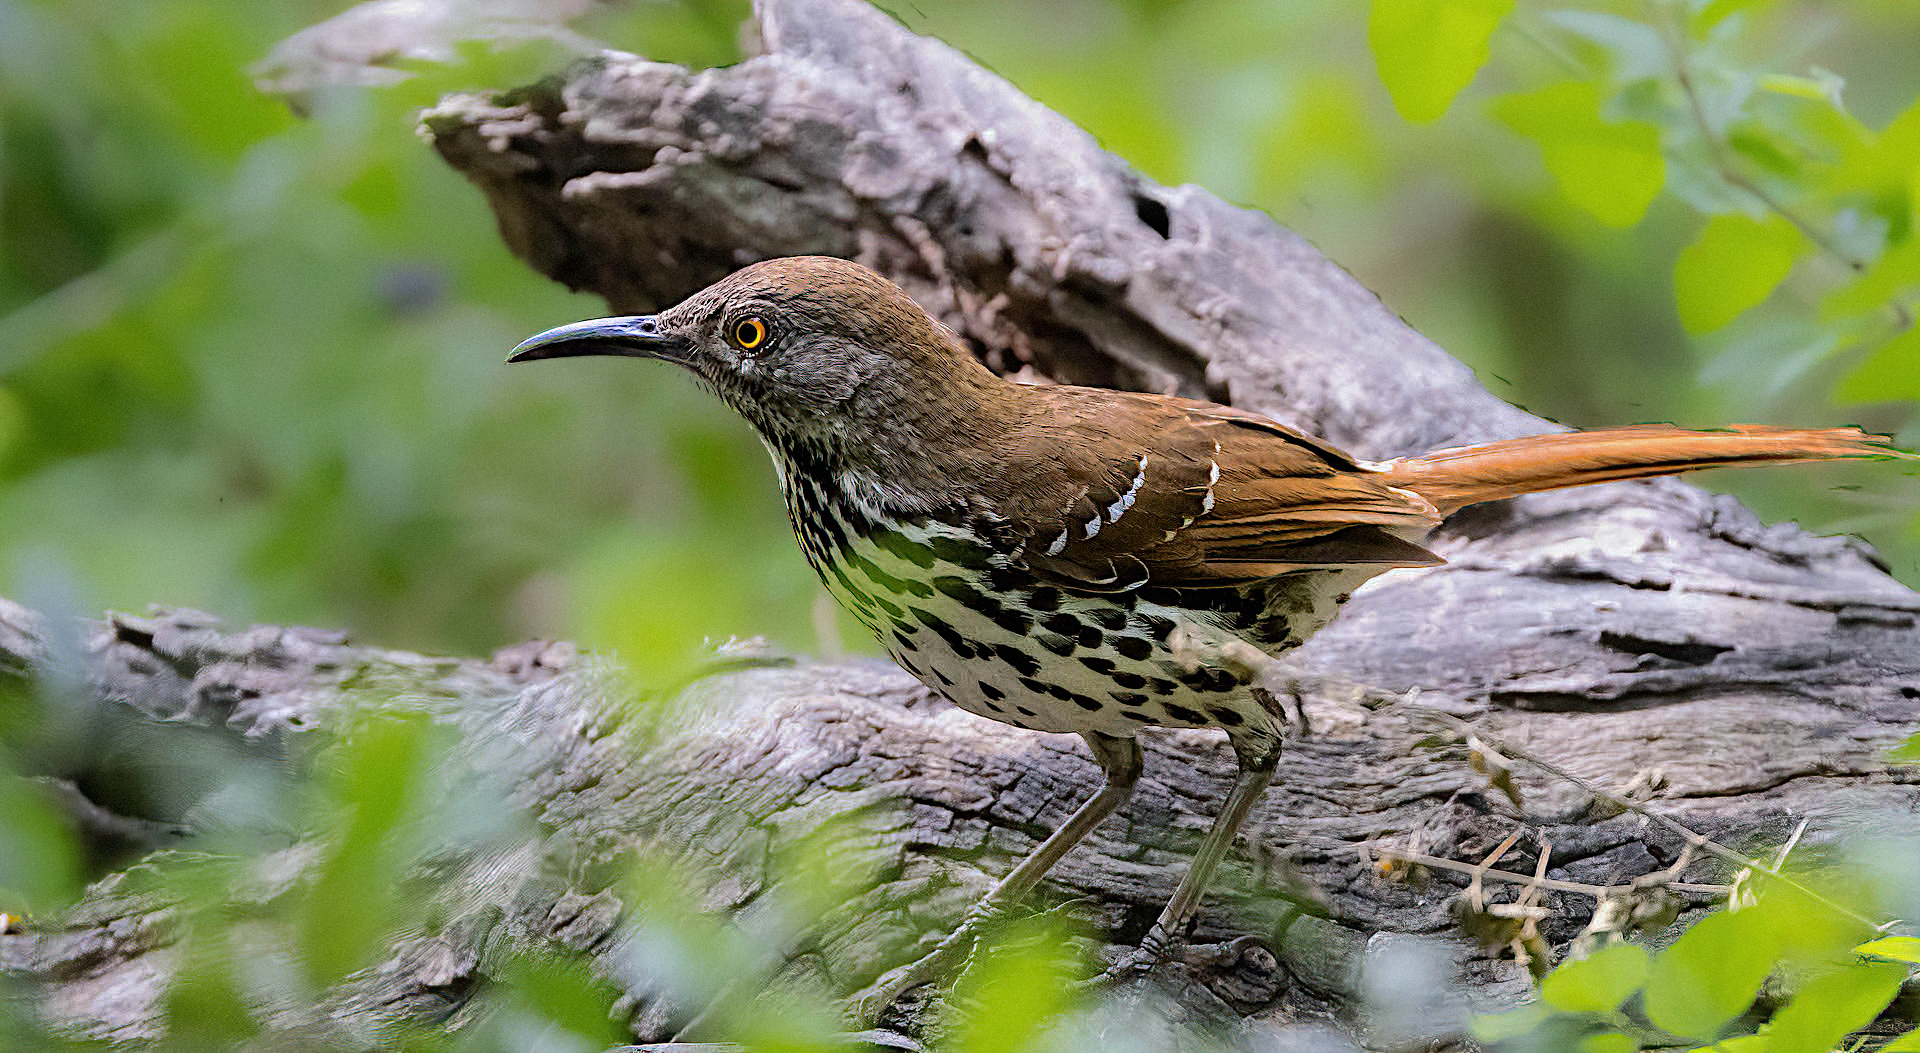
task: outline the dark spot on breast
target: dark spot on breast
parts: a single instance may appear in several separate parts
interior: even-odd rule
[[[1244,722],[1240,713],[1229,708],[1219,707],[1213,707],[1207,711],[1219,724],[1230,727],[1239,726]]]
[[[1080,620],[1070,613],[1061,612],[1050,615],[1039,623],[1051,632],[1064,636],[1075,636],[1082,628]]]
[[[995,686],[985,681],[978,681],[977,686],[981,694],[988,699],[996,700],[1003,700],[1005,697],[1005,693]]]
[[[828,548],[834,551],[846,550],[849,545],[847,537],[843,532],[836,517],[822,507],[810,507],[800,516],[794,519],[794,523],[803,533],[819,539],[823,549]]]
[[[1179,680],[1193,691],[1207,693],[1223,693],[1234,689],[1240,684],[1234,675],[1223,670],[1211,668],[1202,668],[1180,675]]]
[[[1178,685],[1169,679],[1153,678],[1150,682],[1151,688],[1155,694],[1163,696],[1174,694],[1178,689]]]
[[[897,531],[883,530],[873,533],[869,538],[875,546],[899,558],[913,563],[922,568],[931,568],[936,560],[935,550],[927,545],[912,541]]]
[[[1138,689],[1145,687],[1147,683],[1147,678],[1138,674],[1122,672],[1116,672],[1110,677],[1115,684],[1123,688]]]
[[[940,560],[971,570],[984,569],[988,564],[989,550],[984,546],[957,538],[945,536],[935,536],[928,539],[927,543]]]
[[[969,641],[949,624],[937,616],[918,608],[911,608],[910,613],[925,626],[937,634],[958,657],[965,659],[973,657],[975,652]]]
[[[1157,616],[1150,616],[1145,619],[1148,630],[1153,639],[1164,642],[1171,634],[1176,624],[1170,619]]]
[[[1112,641],[1113,648],[1124,657],[1138,661],[1147,659],[1153,653],[1153,646],[1151,642],[1140,637],[1132,636],[1116,636]]]
[[[868,596],[868,600],[887,614],[889,618],[897,622],[905,617],[904,609],[891,603],[880,597]]]
[[[1172,703],[1167,703],[1164,708],[1169,717],[1185,723],[1197,725],[1204,725],[1208,723],[1207,718],[1202,714],[1192,709]]]
[[[1140,706],[1146,704],[1149,700],[1148,696],[1143,694],[1120,692],[1111,692],[1108,696],[1125,706]]]
[[[1052,633],[1043,632],[1036,634],[1033,638],[1039,645],[1051,652],[1064,657],[1072,654],[1076,648],[1076,644],[1072,639]]]
[[[1062,685],[1056,684],[1051,684],[1047,686],[1047,693],[1053,697],[1062,701],[1066,701],[1071,700],[1074,696],[1074,692]]]
[[[986,701],[982,704],[992,712],[997,714],[1005,712],[1003,708],[990,701]]]
[[[934,595],[932,587],[921,581],[896,577],[882,570],[870,561],[856,553],[848,552],[847,557],[848,563],[855,567],[867,578],[887,591],[897,595],[908,594],[924,598]]]
[[[932,668],[933,675],[944,685],[949,687],[953,686],[954,681],[947,676],[943,671],[936,666]]]
[[[1115,664],[1110,660],[1103,658],[1091,656],[1081,656],[1079,660],[1086,668],[1103,675],[1111,674],[1115,668]]]
[[[965,606],[972,607],[976,606],[982,598],[981,594],[966,581],[956,576],[940,576],[932,579],[931,584],[937,590]]]
[[[917,677],[924,677],[918,666],[909,658],[903,655],[893,655],[895,661]]]
[[[1105,708],[1105,704],[1094,698],[1076,693],[1071,695],[1071,700],[1082,709],[1089,711],[1097,711]]]
[[[985,572],[985,581],[988,591],[1002,595],[1013,595],[1024,587],[1030,580],[1030,575],[1005,567],[989,566]]]
[[[1033,717],[1038,715],[1032,710],[1023,706],[1017,706],[1016,708],[1018,712],[1026,716]]]
[[[898,646],[910,652],[918,652],[918,646],[912,641],[907,633],[900,630],[897,626],[892,635]]]
[[[1030,617],[1015,608],[1003,607],[992,616],[992,620],[996,625],[1014,635],[1025,636],[1030,632],[1032,624]]]
[[[1130,720],[1144,724],[1150,724],[1154,722],[1154,718],[1145,713],[1136,711],[1126,710],[1122,710],[1122,716]]]
[[[1125,611],[1109,607],[1099,607],[1085,614],[1107,631],[1116,632],[1125,628],[1128,621],[1128,616]]]
[[[1028,597],[1027,604],[1032,610],[1045,612],[1057,610],[1062,600],[1062,595],[1058,589],[1048,587],[1032,590]]]
[[[1035,694],[1046,695],[1050,692],[1050,686],[1033,678],[1024,676],[1018,678],[1019,685]]]
[[[850,580],[838,562],[830,562],[825,565],[829,574],[842,588],[842,598],[858,607],[872,606],[872,600]]]
[[[1004,663],[1023,675],[1030,676],[1040,669],[1040,662],[1032,656],[1010,645],[1002,644],[994,646],[993,653]]]

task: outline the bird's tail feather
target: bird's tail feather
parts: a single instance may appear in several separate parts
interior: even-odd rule
[[[1691,431],[1668,425],[1638,425],[1597,430],[1537,435],[1467,447],[1450,448],[1386,463],[1390,484],[1419,493],[1446,515],[1471,504],[1545,490],[1611,481],[1669,475],[1703,468],[1793,463],[1848,458],[1915,458],[1914,454],[1892,446],[1887,438],[1852,428],[1809,430],[1737,424],[1718,431]]]

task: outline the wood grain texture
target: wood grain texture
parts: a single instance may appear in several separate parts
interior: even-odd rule
[[[1445,566],[1395,571],[1369,585],[1298,657],[1313,734],[1293,744],[1200,918],[1199,940],[1260,937],[1195,954],[1180,999],[1201,1020],[1357,1019],[1363,966],[1410,937],[1431,937],[1457,964],[1457,998],[1497,1006],[1524,993],[1525,981],[1460,938],[1448,909],[1461,880],[1392,880],[1356,846],[1378,843],[1476,862],[1523,820],[1553,844],[1550,876],[1610,884],[1662,869],[1679,853],[1676,839],[1521,767],[1516,807],[1454,752],[1416,747],[1426,730],[1398,693],[1465,718],[1607,786],[1661,785],[1652,806],[1733,845],[1762,850],[1808,819],[1811,843],[1917,827],[1913,778],[1880,758],[1920,720],[1920,598],[1888,577],[1863,544],[1762,524],[1733,500],[1666,482],[1612,484],[1466,509],[1436,537]],[[1159,187],[1100,150],[1090,137],[941,43],[916,37],[857,0],[777,0],[757,8],[764,53],[735,67],[698,72],[611,55],[516,99],[450,98],[424,118],[436,149],[486,193],[508,243],[535,268],[628,312],[663,307],[748,261],[803,252],[855,256],[899,282],[1003,371],[1230,401],[1374,459],[1552,428],[1501,401],[1296,235],[1194,187]],[[85,663],[89,699],[266,750],[337,713],[346,685],[374,676],[457,725],[465,755],[534,823],[524,840],[475,844],[440,875],[452,925],[398,946],[393,967],[305,1011],[308,1026],[345,1028],[396,1015],[455,1021],[502,946],[580,946],[626,987],[636,1035],[659,1038],[670,1011],[617,964],[630,917],[603,872],[637,853],[701,859],[713,910],[748,916],[776,875],[764,862],[821,830],[856,821],[881,882],[823,918],[806,965],[847,991],[923,948],[1098,783],[1078,740],[1023,732],[956,711],[883,663],[776,664],[713,675],[688,691],[695,718],[662,726],[621,719],[603,675],[556,646],[530,645],[483,662],[377,652],[303,629],[220,630],[206,619],[175,613],[92,628]],[[1116,947],[1140,935],[1170,891],[1232,778],[1233,756],[1217,733],[1152,734],[1140,794],[1049,875],[1046,902],[1072,899]],[[158,988],[172,968],[166,911],[109,878],[63,926],[0,937],[0,964],[38,982],[47,1011],[88,1034],[151,1037]],[[48,676],[44,625],[0,605],[0,670]],[[1549,938],[1564,943],[1587,921],[1591,901],[1550,892]],[[1524,844],[1502,866],[1532,868]]]

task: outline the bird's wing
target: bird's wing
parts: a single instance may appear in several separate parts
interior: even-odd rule
[[[1440,520],[1432,505],[1417,495],[1387,485],[1381,472],[1360,464],[1324,443],[1252,414],[1188,400],[1075,388],[1045,390],[1050,411],[1037,414],[1033,431],[1009,464],[1027,484],[1013,491],[1002,514],[1020,521],[1027,542],[1022,558],[1033,572],[1069,588],[1118,591],[1146,584],[1225,587],[1242,585],[1299,569],[1334,565],[1421,566],[1442,560],[1404,537],[1421,535]]]

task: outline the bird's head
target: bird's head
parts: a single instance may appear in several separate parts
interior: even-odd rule
[[[895,284],[859,264],[830,257],[793,257],[762,262],[734,273],[658,315],[601,318],[562,326],[524,341],[509,357],[510,362],[579,356],[606,355],[659,359],[684,367],[750,421],[770,442],[790,448],[797,443],[832,451],[870,445],[881,436],[935,412],[977,412],[966,396],[1002,383],[979,364],[950,331],[930,317]],[[957,397],[963,400],[959,409],[935,410]]]

